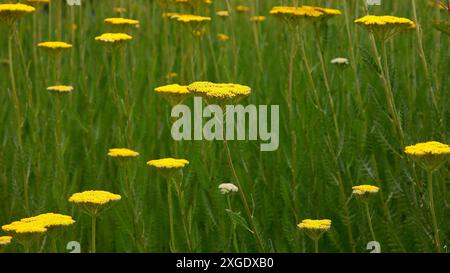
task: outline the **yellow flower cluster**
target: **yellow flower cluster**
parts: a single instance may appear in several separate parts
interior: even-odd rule
[[[264,16],[252,16],[251,18],[250,16],[250,21],[255,22],[262,22],[266,20],[266,17]]]
[[[202,23],[211,21],[211,17],[207,17],[203,16],[188,14],[177,14],[171,17],[171,18],[175,19],[179,22],[184,23]]]
[[[174,84],[170,84],[170,85],[161,86],[154,89],[155,92],[157,93],[161,93],[178,94],[185,95],[190,93],[185,85]]]
[[[135,157],[139,156],[139,153],[130,149],[124,148],[111,148],[113,149],[109,149],[108,156],[113,157]]]
[[[419,157],[423,156],[444,155],[450,155],[450,146],[436,141],[428,141],[430,142],[418,143],[414,145],[408,146],[405,149],[405,153],[412,156],[415,156]]]
[[[47,88],[48,91],[52,91],[60,93],[68,93],[74,90],[73,86],[63,85],[58,85],[54,86],[51,86]]]
[[[276,6],[271,9],[270,14],[275,15],[287,16],[292,17],[313,17],[311,18],[325,17],[333,15],[341,15],[340,11],[335,9],[331,9],[309,6],[302,6],[298,7],[288,6]]]
[[[12,239],[12,237],[10,236],[0,236],[0,247],[3,246],[5,246],[11,243]]]
[[[396,34],[402,31],[416,28],[416,23],[407,18],[392,16],[385,16],[367,15],[354,21],[355,23],[364,27],[369,31],[382,40],[386,40],[390,38]]]
[[[123,33],[105,33],[101,35],[94,38],[96,39],[94,40],[109,43],[115,43],[127,41],[132,39],[133,37],[127,34]]]
[[[151,160],[147,162],[147,165],[160,169],[178,169],[183,168],[190,163],[189,162],[189,161],[184,159],[166,158],[163,159]]]
[[[363,195],[377,193],[380,189],[379,187],[371,185],[360,185],[356,186],[352,186],[353,194],[359,195]]]
[[[78,193],[73,194],[69,199],[69,202],[77,204],[83,204],[100,205],[104,205],[110,202],[119,201],[121,198],[121,196],[116,194],[111,193],[107,191],[95,190],[88,190],[90,191],[86,191]]]
[[[106,18],[104,21],[105,23],[113,25],[138,25],[139,23],[139,21],[138,20],[123,18]]]
[[[217,11],[216,14],[217,16],[222,17],[229,17],[230,15],[229,11],[227,10],[219,10],[221,11]]]
[[[12,25],[16,20],[20,18],[24,15],[35,11],[36,9],[33,7],[28,5],[17,3],[15,4],[0,4],[0,21],[1,21],[9,25]]]
[[[188,86],[188,90],[193,93],[203,96],[210,99],[233,99],[242,97],[247,96],[251,93],[251,88],[247,86],[238,84],[230,83],[223,83],[201,82],[194,82]]]
[[[331,225],[332,221],[328,219],[317,220],[305,219],[306,220],[302,220],[302,222],[298,224],[298,228],[307,230],[311,230],[328,231],[331,227]]]
[[[53,50],[66,49],[72,48],[72,45],[68,43],[59,41],[48,41],[46,42],[42,42],[38,44],[38,47],[49,49]]]
[[[40,214],[40,215],[28,218],[24,218],[19,221],[15,221],[10,224],[2,226],[2,229],[6,232],[14,234],[34,234],[45,233],[49,228],[63,226],[69,226],[76,222],[69,216],[60,214],[50,213]]]
[[[227,41],[231,38],[227,35],[222,33],[218,33],[217,36],[218,40],[221,41]]]
[[[251,9],[247,6],[243,5],[239,5],[235,7],[236,11],[244,13],[245,12],[247,12]]]

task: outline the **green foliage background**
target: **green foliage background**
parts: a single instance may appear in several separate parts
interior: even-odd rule
[[[383,189],[369,204],[375,231],[383,252],[434,252],[431,218],[429,213],[425,173],[403,154],[403,148],[392,126],[375,57],[372,52],[367,31],[352,22],[365,14],[363,0],[335,1],[232,1],[217,1],[208,8],[197,12],[213,18],[203,38],[193,38],[187,29],[161,16],[163,11],[157,2],[145,0],[83,0],[82,7],[71,7],[59,0],[53,0],[50,9],[45,8],[20,20],[13,49],[14,68],[23,119],[23,144],[19,146],[15,113],[8,68],[8,28],[2,24],[0,35],[0,224],[47,212],[56,212],[72,215],[77,222],[58,241],[58,251],[65,252],[66,243],[73,240],[81,242],[82,251],[88,251],[90,243],[90,219],[66,201],[71,194],[88,189],[105,189],[123,195],[123,199],[100,217],[97,229],[97,251],[102,252],[169,252],[167,180],[145,164],[147,160],[165,157],[179,157],[191,161],[183,176],[187,216],[194,252],[234,252],[232,233],[235,227],[240,252],[312,252],[314,244],[295,227],[304,218],[328,218],[333,221],[332,228],[320,241],[321,252],[365,252],[366,245],[371,239],[363,207],[351,194],[351,186],[361,184],[375,184]],[[259,141],[229,141],[234,164],[263,243],[263,249],[257,247],[255,237],[246,228],[250,223],[238,194],[231,197],[232,212],[227,212],[227,200],[217,189],[219,183],[234,182],[222,142],[184,141],[175,145],[170,134],[170,104],[153,92],[154,87],[170,83],[187,84],[197,80],[238,83],[252,86],[252,94],[243,104],[280,104],[280,148],[274,152],[260,152]],[[449,48],[449,37],[433,28],[435,20],[449,20],[449,14],[432,6],[425,0],[382,0],[382,5],[370,8],[370,14],[382,15],[386,14],[414,18],[412,2],[416,2],[417,18],[420,32],[408,31],[387,42],[388,62],[395,100],[405,134],[405,146],[430,139],[449,143]],[[338,8],[344,13],[319,27],[339,128],[339,138],[334,134],[332,114],[321,71],[313,27],[307,22],[298,33],[268,14],[271,6],[296,3]],[[102,19],[119,15],[140,20],[140,27],[131,31],[133,37],[121,54],[116,54],[119,97],[123,99],[127,87],[130,95],[131,126],[126,130],[127,141],[120,141],[117,108],[112,96],[112,57],[94,37],[110,30]],[[435,173],[434,188],[438,223],[443,246],[449,242],[449,164]],[[109,148],[124,146],[136,150],[141,156],[128,162],[129,173],[136,195],[132,200],[124,194],[120,183],[124,167],[106,155]],[[75,44],[72,49],[63,53],[61,65],[35,45],[45,40],[61,40]],[[305,54],[299,50],[292,62],[292,111],[288,112],[289,68],[292,40],[297,34],[304,38]],[[75,89],[70,95],[56,96],[46,91],[58,69],[63,83],[73,85]],[[178,200],[175,195],[175,232],[178,251],[187,251]],[[219,18],[214,12],[238,5],[249,5],[249,13],[232,12],[229,18]],[[348,57],[352,65],[343,70],[329,63],[335,57]],[[305,68],[305,58],[309,63],[321,107],[315,99],[314,91]],[[267,21],[256,24],[249,22],[249,15],[267,15]],[[21,245],[14,243],[5,250],[13,252],[23,252]],[[58,115],[60,119],[61,146],[56,141]],[[230,41],[222,42],[215,37],[219,33],[230,35]],[[52,251],[47,241],[34,251]],[[169,11],[190,12],[178,6],[169,6]],[[120,15],[113,10],[120,5],[128,10]],[[420,40],[423,44],[425,63],[420,59]],[[166,79],[168,72],[178,72],[178,78]],[[425,64],[429,72],[428,80],[424,70]],[[363,101],[358,101],[358,88]]]

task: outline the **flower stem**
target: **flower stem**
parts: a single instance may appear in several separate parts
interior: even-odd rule
[[[177,252],[176,247],[175,241],[176,241],[175,235],[174,224],[173,206],[172,189],[171,181],[170,180],[167,186],[168,201],[169,211],[169,218],[170,238],[170,248],[172,252]]]
[[[18,143],[20,149],[22,146],[22,119],[21,114],[20,101],[17,92],[15,77],[14,71],[13,52],[13,43],[15,32],[15,25],[12,25],[9,33],[8,46],[9,68],[10,77],[12,92],[12,96],[14,101],[14,105],[16,112],[17,131]]]
[[[318,245],[319,240],[317,239],[314,240],[315,249],[315,253],[319,253],[319,243]]]
[[[91,253],[96,253],[96,215],[92,215],[91,218],[92,222],[91,223],[92,227],[91,240]]]
[[[437,222],[436,217],[434,205],[433,188],[433,172],[431,171],[427,171],[428,181],[428,189],[429,205],[431,213],[433,226],[434,232],[434,239],[437,253],[441,253],[441,248],[439,236],[439,231]]]
[[[376,241],[376,237],[374,231],[370,214],[369,206],[368,202],[364,202],[365,210],[367,218],[370,231],[373,241]]]
[[[255,237],[259,250],[263,252],[264,250],[263,244],[258,231],[256,227],[256,224],[244,193],[243,188],[237,175],[232,159],[230,150],[228,144],[226,140],[224,140],[224,144],[230,169],[231,169],[233,177],[237,184],[239,189],[240,196],[244,205],[245,210],[249,219],[253,233]]]

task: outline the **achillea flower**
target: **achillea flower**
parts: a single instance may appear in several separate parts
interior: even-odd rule
[[[372,33],[378,38],[384,41],[403,31],[404,31],[416,28],[416,23],[407,18],[392,16],[382,16],[368,15],[353,21],[357,24],[362,26]]]
[[[49,41],[45,42],[42,42],[37,45],[39,47],[47,50],[51,52],[55,52],[58,53],[65,49],[69,49],[72,48],[72,45],[68,43],[59,41]]]
[[[164,159],[151,160],[147,162],[147,165],[154,167],[158,169],[179,169],[183,168],[190,163],[189,162],[189,161],[184,159],[166,158],[162,158]]]
[[[20,220],[20,222],[31,223],[39,224],[48,229],[56,227],[64,227],[69,226],[75,223],[75,222],[71,216],[53,213],[46,213],[44,214],[40,214],[40,215],[28,218],[24,218]]]
[[[300,223],[296,226],[301,230],[304,231],[310,238],[316,241],[316,240],[320,239],[321,236],[331,228],[331,225],[332,221],[328,219],[317,220],[305,219]]]
[[[167,18],[172,19],[181,15],[182,15],[182,14],[174,12],[164,12],[163,14],[162,12],[162,17],[165,18]]]
[[[41,234],[47,232],[47,228],[40,223],[34,222],[29,222],[15,221],[10,224],[2,226],[2,230],[10,234],[19,235],[26,235]]]
[[[11,243],[12,239],[12,237],[10,236],[0,236],[0,248],[5,246]]]
[[[245,13],[250,11],[250,8],[247,6],[243,5],[239,5],[235,7],[235,10],[242,13]]]
[[[107,18],[103,20],[106,24],[117,25],[122,25],[135,26],[140,24],[139,20],[130,19],[124,18]]]
[[[376,186],[370,185],[359,185],[357,186],[353,186],[352,189],[352,194],[356,196],[359,200],[363,201],[367,201],[370,197],[379,192],[380,188]]]
[[[252,16],[251,18],[250,16],[250,21],[255,22],[262,22],[266,20],[266,16]]]
[[[221,193],[224,194],[239,192],[237,191],[239,190],[237,186],[231,183],[223,183],[218,186],[218,187]]]
[[[346,58],[338,57],[334,59],[330,62],[333,64],[343,65],[347,65],[349,64],[349,60]]]
[[[34,7],[27,5],[18,3],[16,4],[0,4],[0,20],[8,25],[12,25],[13,24],[19,19],[26,14],[33,12],[36,10]]]
[[[188,86],[188,90],[194,94],[200,95],[211,102],[218,102],[230,100],[232,99],[237,100],[244,97],[248,96],[251,92],[251,88],[247,86],[238,84],[228,83],[223,83],[201,82],[194,82]]]
[[[183,23],[203,23],[211,21],[211,17],[200,16],[196,15],[188,14],[179,14],[175,16],[172,16],[172,18],[176,19],[176,21]]]
[[[415,160],[424,168],[428,171],[434,171],[446,162],[447,162],[450,157],[450,146],[436,141],[428,141],[430,142],[419,143],[409,146],[405,147],[405,153],[412,157]]]
[[[109,151],[107,155],[111,157],[115,157],[126,158],[135,157],[139,156],[139,153],[130,149],[124,148],[111,148],[113,149],[109,149]]]
[[[123,33],[105,33],[101,35],[96,37],[95,40],[109,44],[123,43],[124,42],[132,39],[133,37],[127,34]]]
[[[179,104],[190,95],[190,93],[187,88],[187,86],[176,84],[171,84],[169,85],[161,86],[154,89],[154,91],[164,97],[171,105],[175,105]]]
[[[217,11],[216,14],[217,16],[222,17],[229,17],[230,15],[229,11],[227,10],[219,10],[221,11]]]
[[[48,0],[25,0],[24,3],[30,6],[32,6],[36,8],[37,9],[47,4],[49,4],[50,1]]]
[[[170,80],[175,78],[178,77],[178,73],[174,72],[170,72],[166,75],[166,79]]]
[[[120,195],[111,193],[111,192],[99,190],[88,190],[90,191],[86,191],[78,193],[73,194],[69,199],[69,202],[76,204],[80,204],[82,205],[86,204],[89,205],[102,206],[112,202],[120,201],[121,197]]]
[[[55,86],[51,86],[46,89],[49,91],[51,91],[60,94],[69,93],[73,91],[74,90],[73,86],[63,85],[57,85]]]
[[[224,41],[222,42],[227,41],[231,38],[227,35],[222,33],[218,33],[220,34],[217,34],[217,37],[219,41]]]

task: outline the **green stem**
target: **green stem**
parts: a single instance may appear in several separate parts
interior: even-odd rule
[[[91,217],[92,223],[91,222],[92,230],[91,236],[92,234],[91,241],[91,253],[96,253],[96,215],[92,215]]]
[[[240,253],[239,248],[236,231],[236,226],[233,222],[232,231],[232,236],[233,246],[236,253]],[[229,192],[226,196],[228,207],[229,210],[232,211],[232,208],[230,196]]]
[[[177,252],[175,241],[176,241],[175,235],[174,222],[174,211],[173,207],[172,188],[171,181],[168,181],[167,189],[168,193],[168,199],[169,213],[169,217],[170,237],[170,247],[172,252]]]
[[[374,231],[370,214],[369,206],[368,202],[364,202],[365,210],[367,218],[370,231],[373,241],[376,241],[376,237]]]
[[[315,240],[314,241],[315,249],[315,253],[319,253],[319,242],[318,244],[319,240],[317,239]]]
[[[244,193],[244,191],[236,172],[232,159],[230,150],[228,145],[227,140],[224,140],[224,144],[230,169],[231,169],[233,177],[237,184],[239,189],[240,196],[244,205],[245,210],[250,222],[253,234],[255,236],[256,242],[260,251],[264,253],[264,249],[261,237],[256,227],[256,223],[255,222],[251,211]]]
[[[433,189],[433,172],[431,171],[427,171],[428,181],[428,189],[429,205],[431,213],[433,226],[434,232],[434,239],[437,253],[441,253],[441,248],[439,234],[439,230],[436,217],[434,204]]]
[[[23,147],[22,146],[22,127],[21,123],[22,123],[21,111],[20,102],[17,91],[14,71],[13,52],[13,43],[15,32],[15,25],[12,25],[9,33],[8,46],[9,68],[10,78],[12,91],[12,95],[14,102],[14,106],[16,111],[17,133],[19,148]]]

